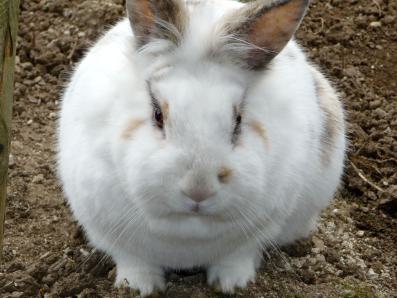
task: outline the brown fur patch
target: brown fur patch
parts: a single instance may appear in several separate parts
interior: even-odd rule
[[[316,91],[316,94],[318,99],[318,103],[324,117],[324,129],[322,133],[321,138],[322,161],[324,165],[327,165],[330,161],[335,146],[336,138],[344,131],[344,119],[342,106],[337,96],[332,88],[321,74],[315,69],[313,69],[313,74]]]
[[[169,105],[167,101],[165,99],[161,106],[161,108],[163,116],[163,121],[166,122],[168,121],[169,117]]]
[[[137,41],[139,47],[141,47],[150,41],[151,38],[160,38],[169,40],[178,45],[182,36],[187,22],[187,17],[188,15],[185,10],[185,6],[181,0],[127,0],[126,4],[128,13]],[[163,27],[160,23],[168,24]],[[173,29],[169,30],[171,26]]]
[[[218,173],[218,178],[221,183],[227,183],[229,182],[233,172],[230,168],[226,167],[222,167]]]
[[[226,17],[223,34],[228,35],[233,35],[239,39],[243,40],[255,46],[246,51],[245,57],[241,57],[244,63],[249,69],[260,70],[264,68],[284,47],[290,39],[298,26],[308,4],[308,0],[280,0],[276,1],[257,1],[248,4],[242,9]]]
[[[134,118],[128,122],[124,130],[122,131],[121,138],[125,140],[130,139],[132,135],[138,128],[144,124],[145,120],[141,119]]]
[[[268,150],[270,145],[266,129],[263,125],[263,124],[258,121],[253,121],[250,123],[250,127],[260,136],[264,143],[267,149],[268,147]]]

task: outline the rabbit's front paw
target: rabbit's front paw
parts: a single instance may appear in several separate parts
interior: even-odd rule
[[[144,297],[152,294],[157,291],[163,291],[165,288],[165,283],[162,270],[151,270],[148,268],[143,269],[141,268],[135,268],[137,269],[127,267],[125,268],[122,267],[117,269],[116,286],[123,287],[127,287],[139,291],[140,295]]]
[[[254,281],[256,273],[254,260],[235,260],[234,262],[228,263],[223,263],[215,264],[209,267],[208,272],[208,284],[213,285],[223,292],[230,294],[234,293],[236,288],[245,288],[249,282]]]

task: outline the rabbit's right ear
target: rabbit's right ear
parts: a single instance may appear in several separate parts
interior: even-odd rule
[[[225,41],[224,48],[226,52],[220,48],[221,55],[229,52],[236,62],[249,69],[256,70],[262,70],[284,48],[295,32],[299,25],[303,17],[310,0],[256,0],[245,5],[245,7],[227,16],[222,27],[223,34],[229,38],[221,39]]]
[[[187,14],[185,11],[185,4],[180,0],[126,0],[126,6],[131,25],[137,42],[137,46],[141,47],[147,44],[153,38],[168,40],[176,44],[179,44],[183,34],[186,22]]]

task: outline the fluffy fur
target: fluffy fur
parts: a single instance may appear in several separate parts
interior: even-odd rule
[[[64,94],[59,127],[59,172],[65,193],[73,213],[85,230],[92,245],[112,256],[117,265],[117,284],[126,283],[146,295],[165,286],[163,270],[167,268],[181,269],[196,266],[207,267],[209,284],[217,282],[224,292],[233,292],[236,287],[243,287],[254,278],[261,259],[263,247],[289,243],[306,236],[312,231],[321,210],[328,205],[339,183],[343,167],[345,144],[343,112],[335,92],[321,73],[309,64],[303,52],[293,40],[261,71],[254,71],[241,67],[241,57],[254,45],[248,41],[232,44],[234,54],[219,59],[211,54],[216,47],[227,47],[219,34],[229,14],[235,14],[243,5],[233,1],[188,1],[186,26],[182,41],[177,44],[167,39],[152,38],[138,48],[129,20],[122,20],[94,45],[77,68]],[[154,95],[165,112],[163,132],[154,125],[150,92]],[[240,109],[242,116],[241,133],[233,142],[236,109]],[[198,205],[188,195],[195,191],[207,198]]]

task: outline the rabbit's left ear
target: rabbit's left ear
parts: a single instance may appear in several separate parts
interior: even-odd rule
[[[126,6],[131,25],[137,42],[137,46],[141,47],[148,43],[153,38],[165,39],[177,44],[179,43],[183,33],[186,22],[187,15],[184,3],[180,0],[126,0]]]
[[[226,36],[226,43],[223,48],[231,51],[232,58],[236,60],[246,68],[254,70],[261,70],[281,51],[292,37],[299,25],[303,17],[310,0],[258,0],[247,4],[246,6],[226,17],[221,28],[222,34]]]

